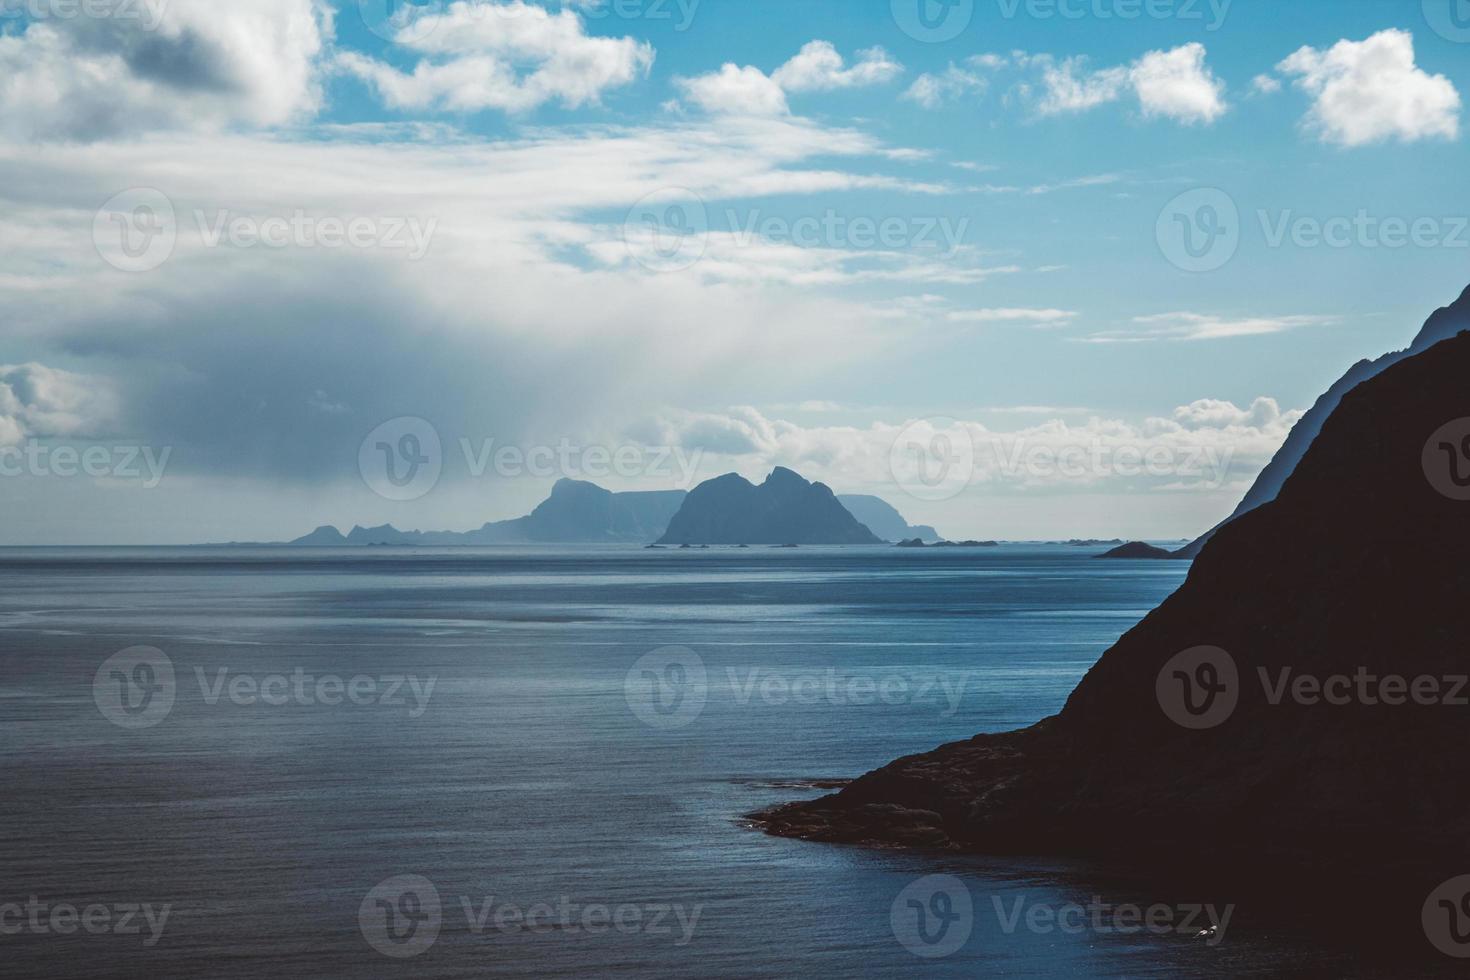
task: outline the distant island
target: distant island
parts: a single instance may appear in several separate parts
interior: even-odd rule
[[[405,546],[469,546],[538,543],[645,543],[660,536],[687,496],[685,491],[614,493],[590,483],[565,479],[556,482],[549,498],[526,517],[489,523],[476,530],[465,532],[400,531],[390,525],[371,528],[355,527],[346,535],[327,525],[288,543],[293,546],[333,547],[382,545]]]
[[[1140,559],[1171,560],[1188,558],[1180,551],[1171,551],[1143,542],[1136,541],[1122,545],[1097,556],[1101,559]]]
[[[926,542],[938,542],[942,537],[934,527],[926,525],[909,525],[898,510],[880,497],[868,495],[838,495],[837,500],[860,522],[882,540],[893,542],[916,539]]]
[[[701,493],[696,508],[684,517],[685,527],[703,527],[687,539],[668,539],[671,526],[692,494],[682,490],[615,493],[588,482],[565,479],[556,482],[548,499],[525,517],[489,523],[466,532],[401,530],[390,524],[371,527],[355,526],[346,533],[326,524],[303,536],[280,544],[297,547],[372,547],[477,546],[531,544],[774,544],[875,544],[915,539],[933,544],[943,540],[937,531],[929,525],[910,525],[896,508],[880,497],[869,495],[835,495],[823,485],[810,483],[789,469],[778,468],[760,489],[733,474],[703,483],[693,493]]]
[[[809,482],[788,468],[778,466],[759,487],[734,472],[705,482],[691,491],[657,543],[667,545],[701,545],[872,545],[884,542],[858,520],[824,484]]]
[[[905,548],[982,548],[999,547],[1000,543],[996,541],[985,541],[969,540],[958,542],[943,540],[928,542],[918,538],[898,542],[898,547]]]

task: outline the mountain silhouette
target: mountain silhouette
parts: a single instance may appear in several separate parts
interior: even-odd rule
[[[354,527],[345,537],[335,528],[327,525],[289,543],[294,546],[322,547],[384,545],[408,546],[483,545],[530,543],[647,543],[660,536],[687,496],[685,490],[614,493],[590,483],[565,479],[557,481],[549,497],[527,516],[511,520],[488,523],[476,530],[465,532],[427,531],[400,531],[389,524],[373,528]]]
[[[942,538],[931,525],[909,525],[899,511],[880,497],[868,495],[838,495],[837,499],[856,519],[881,539],[891,542],[898,542],[915,539],[927,542],[938,542]]]
[[[1470,658],[1462,632],[1470,580],[1470,334],[1460,334],[1386,368],[1346,393],[1275,497],[1227,524],[1204,546],[1182,587],[1103,655],[1056,715],[1022,731],[981,736],[897,761],[857,780],[835,795],[756,815],[770,833],[811,839],[998,853],[1128,855],[1129,859],[1249,861],[1269,866],[1271,881],[1320,882],[1322,874],[1354,870],[1399,875],[1425,888],[1406,912],[1417,928],[1419,900],[1444,877],[1470,868],[1470,838],[1465,832]],[[1415,703],[1431,687],[1443,702]]]
[[[1374,360],[1362,360],[1352,367],[1298,421],[1272,460],[1261,473],[1230,517],[1179,551],[1177,557],[1192,558],[1198,555],[1205,542],[1223,526],[1275,498],[1320,432],[1324,423],[1348,392],[1403,360],[1420,353],[1437,343],[1470,328],[1470,287],[1457,300],[1432,314],[1408,348],[1386,354]]]
[[[824,484],[808,482],[790,469],[777,467],[760,487],[733,473],[704,482],[691,491],[658,544],[805,545],[876,544],[883,542],[853,516]]]

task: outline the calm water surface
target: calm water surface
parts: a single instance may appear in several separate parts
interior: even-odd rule
[[[137,935],[27,928],[0,937],[0,973],[8,976],[313,977],[1110,977],[1358,975],[1319,940],[1243,927],[1214,945],[1196,936],[1007,927],[999,911],[1078,904],[1228,901],[1226,896],[1160,894],[1066,862],[949,859],[774,840],[744,828],[741,815],[775,802],[813,794],[803,781],[851,778],[900,756],[982,732],[1019,728],[1055,712],[1097,656],[1183,580],[1184,564],[1093,561],[1095,552],[1057,546],[1009,546],[981,551],[846,549],[668,551],[133,549],[0,549],[0,902],[107,906],[168,905],[169,915],[152,946],[148,925]],[[108,657],[141,644],[161,650],[175,671],[172,707],[150,728],[119,728],[100,710],[93,683]],[[891,913],[903,889],[932,874],[953,874],[972,898],[968,936],[950,956],[921,958],[896,938]],[[440,909],[403,904],[405,874],[431,884]],[[386,895],[401,945],[359,916]],[[330,684],[360,679],[356,704]]]

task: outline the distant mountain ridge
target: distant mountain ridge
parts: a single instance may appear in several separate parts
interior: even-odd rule
[[[662,540],[690,494],[684,490],[614,493],[588,482],[564,479],[557,482],[548,498],[526,517],[484,524],[481,528],[465,532],[401,530],[390,524],[373,527],[354,526],[347,534],[328,524],[285,544],[300,547],[431,546],[481,546],[511,544],[649,543]],[[920,539],[931,543],[942,540],[934,527],[909,524],[897,510],[879,497],[868,495],[834,496],[824,485],[810,483],[791,471],[780,467],[773,475],[775,489],[786,487],[798,496],[808,495],[798,506],[806,508],[822,541],[804,539],[806,532],[793,524],[789,533],[795,538],[769,542],[739,541],[729,543],[876,543]],[[726,524],[758,516],[774,529],[780,526],[769,505],[775,500],[756,493],[737,506],[753,505],[756,511],[743,515],[737,511],[725,515]],[[835,499],[838,505],[834,511],[829,502]]]
[[[668,545],[771,545],[794,544],[802,545],[879,544],[884,542],[842,505],[827,485],[810,482],[785,467],[777,467],[759,487],[734,472],[705,482],[691,491],[658,543]]]
[[[1470,328],[1470,286],[1457,300],[1432,314],[1408,348],[1386,354],[1374,360],[1363,360],[1351,367],[1313,406],[1294,426],[1283,445],[1257,479],[1230,517],[1176,553],[1179,558],[1195,558],[1209,539],[1223,527],[1250,511],[1275,499],[1285,483],[1321,431],[1323,424],[1350,391],[1396,364]]]
[[[942,539],[934,527],[926,525],[910,525],[898,510],[880,497],[869,495],[849,495],[837,495],[837,500],[861,523],[881,539],[891,542],[898,542],[916,539],[929,543],[937,542]]]
[[[557,481],[550,496],[527,517],[489,523],[469,532],[427,531],[400,531],[390,524],[372,528],[355,527],[345,536],[333,526],[323,526],[289,545],[326,547],[385,545],[408,546],[467,546],[526,543],[646,543],[660,536],[688,494],[683,490],[615,493],[590,483],[565,479]]]

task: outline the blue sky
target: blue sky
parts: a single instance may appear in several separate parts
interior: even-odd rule
[[[528,474],[500,464],[475,473],[473,447],[603,446],[698,459],[698,477],[786,465],[844,491],[874,492],[955,537],[1193,536],[1227,513],[1296,418],[1353,361],[1405,345],[1428,314],[1470,283],[1462,96],[1470,87],[1470,3],[1085,0],[926,2],[944,40],[908,29],[921,0],[833,0],[417,5],[384,24],[382,1],[258,0],[224,10],[205,2],[118,0],[106,17],[70,17],[51,0],[15,0],[0,45],[0,191],[6,211],[0,298],[12,312],[0,356],[0,446],[171,450],[164,478],[62,476],[42,462],[0,479],[12,516],[0,533],[10,543],[187,541],[285,537],[324,523],[462,528],[525,511],[563,474],[626,490],[674,485],[673,472],[650,463],[600,478],[579,464]],[[412,500],[389,500],[358,465],[363,438],[382,422],[425,418],[439,438],[442,476]],[[892,452],[916,434],[925,452],[935,432],[966,441],[945,492],[914,484]],[[140,201],[167,213],[170,252],[145,268],[97,237],[135,228]],[[1016,447],[1087,451],[1080,470],[1003,464]],[[325,247],[314,237],[322,219],[367,222],[361,246]],[[1107,462],[1121,448],[1175,460],[1145,475],[1121,474]],[[301,211],[306,228],[267,248],[250,232]],[[1172,236],[1224,231],[1193,261]],[[646,250],[670,240],[693,250],[670,261]],[[1322,223],[1347,235],[1334,246],[1313,236]],[[862,230],[887,225],[892,241],[866,241]]]

